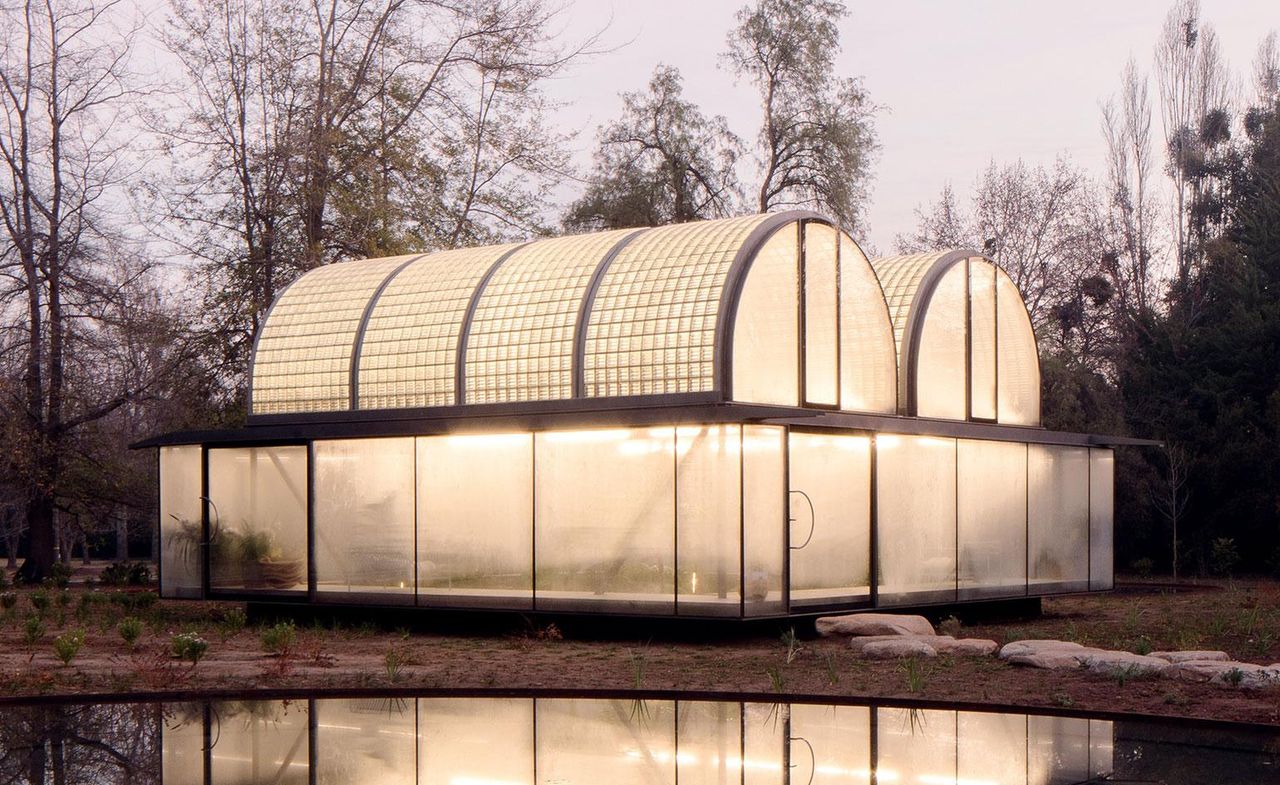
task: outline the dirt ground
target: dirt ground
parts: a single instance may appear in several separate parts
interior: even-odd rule
[[[391,688],[669,690],[927,700],[1233,720],[1280,725],[1280,689],[1254,690],[1153,678],[1112,678],[1080,672],[1048,671],[1007,665],[993,658],[942,658],[901,662],[871,662],[854,657],[843,639],[814,639],[802,625],[749,628],[703,624],[685,628],[622,620],[604,628],[584,620],[454,615],[381,617],[363,611],[342,621],[298,619],[292,641],[272,653],[264,642],[270,621],[245,618],[243,604],[150,601],[147,590],[73,587],[64,595],[57,590],[14,589],[0,614],[0,698],[79,694],[308,689],[384,689]],[[1238,580],[1172,588],[1132,583],[1111,594],[1047,599],[1040,617],[1011,621],[942,621],[942,631],[961,637],[986,637],[1001,643],[1025,638],[1057,638],[1138,652],[1169,649],[1223,649],[1236,659],[1262,664],[1280,663],[1280,582]],[[195,631],[209,646],[196,664],[174,657],[173,636]],[[119,633],[121,619],[131,616],[140,620],[141,633],[132,648]],[[57,654],[72,652],[76,632],[83,632],[83,643],[64,664]]]

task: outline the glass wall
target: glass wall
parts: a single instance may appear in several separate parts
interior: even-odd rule
[[[870,595],[870,488],[871,438],[865,435],[844,433],[809,433],[792,431],[789,438],[790,514],[790,598],[792,608],[849,603],[868,599]]]
[[[202,448],[199,444],[161,447],[159,451],[159,518],[161,545],[160,592],[163,597],[200,597],[203,585],[203,527]]]
[[[677,601],[679,613],[738,616],[741,610],[741,425],[676,427],[676,515]]]
[[[316,701],[313,705],[316,748],[322,752],[313,763],[315,770],[315,785],[416,785],[417,718],[413,700],[375,697]],[[270,777],[260,782],[273,782]]]
[[[212,705],[213,726],[217,731],[209,756],[210,781],[222,785],[310,785],[309,703],[305,701],[254,700],[239,702],[219,702]]]
[[[785,612],[785,599],[783,595],[783,561],[786,548],[784,528],[787,524],[785,463],[786,459],[786,430],[780,427],[743,425],[743,512],[744,614],[750,616]]]
[[[956,264],[944,273],[937,285],[925,314],[916,356],[916,416],[964,420],[967,416],[966,394],[966,264]]]
[[[865,706],[843,706],[812,704],[793,704],[790,708],[791,769],[790,783],[817,785],[846,785],[869,782],[872,765],[870,737],[871,733],[871,710]],[[885,777],[880,780],[888,784],[889,778]]]
[[[1028,445],[1028,567],[1031,593],[1087,590],[1089,583],[1089,531],[1090,521],[1089,498],[1089,452],[1088,448],[1042,445]]]
[[[838,377],[838,298],[839,284],[837,250],[837,230],[829,225],[813,222],[804,223],[803,282],[804,304],[803,310],[805,365],[805,403],[835,407],[839,402]]]
[[[956,440],[931,437],[878,434],[876,438],[877,518],[879,603],[883,605],[954,600],[956,588]]]
[[[501,783],[519,784],[535,782],[535,712],[541,701],[511,698],[426,698],[417,700],[419,747],[419,785],[497,785]]]
[[[161,761],[161,784],[166,785],[205,785],[204,773],[205,727],[205,704],[194,702],[165,704],[163,714]]]
[[[1090,563],[1089,589],[1094,590],[1108,590],[1114,587],[1114,452],[1109,449],[1090,449],[1089,511],[1090,529],[1089,541]]]
[[[1020,443],[958,440],[957,504],[958,590],[960,600],[1022,595],[1026,593],[1027,446]]]
[[[377,602],[412,602],[414,587],[414,443],[412,438],[382,438],[314,442],[314,547],[316,590],[334,601],[345,595],[378,595]]]
[[[798,224],[784,226],[770,238],[756,255],[742,288],[734,324],[733,343],[733,396],[734,400],[794,406],[798,404],[799,371]]]
[[[665,785],[675,782],[675,707],[673,701],[653,700],[539,699],[536,706],[535,733],[537,771],[539,782],[561,785]]]
[[[210,517],[210,582],[213,590],[232,590],[303,591],[307,589],[307,449],[304,445],[249,448],[212,448],[208,450]]]
[[[417,438],[418,590],[421,603],[435,605],[487,605],[493,607],[531,608],[533,595],[533,434],[460,434]]]

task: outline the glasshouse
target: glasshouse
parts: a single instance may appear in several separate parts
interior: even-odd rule
[[[851,238],[817,213],[790,212],[330,264],[303,274],[276,299],[258,335],[250,371],[249,418],[243,429],[165,434],[135,446],[158,448],[162,594],[167,597],[741,618],[1026,597],[1112,588],[1114,437],[1048,431],[1040,426],[1040,374],[1032,323],[1015,282],[992,259],[963,250],[869,260]]]

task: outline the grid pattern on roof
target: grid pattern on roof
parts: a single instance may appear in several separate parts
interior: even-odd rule
[[[871,264],[879,280],[887,302],[894,333],[894,343],[898,350],[900,367],[905,348],[903,340],[910,312],[920,283],[931,268],[950,251],[943,251],[885,257],[871,260]]]
[[[367,303],[388,276],[412,255],[332,264],[311,271],[290,285],[273,306],[264,324],[257,344],[252,370],[252,415],[345,410],[350,406],[350,367],[355,338]]]
[[[770,216],[759,215],[726,220],[675,225],[650,230],[630,243],[614,258],[601,282],[588,320],[583,374],[586,394],[593,397],[699,392],[714,390],[715,331],[721,297],[731,264],[751,231]]]
[[[519,250],[505,260],[485,286],[472,320],[466,349],[465,368],[466,403],[487,403],[571,398],[573,394],[574,336],[581,304],[592,276],[607,253],[629,235],[642,230],[630,229],[542,240]]]
[[[519,245],[512,244],[446,251],[423,257],[405,267],[385,288],[374,307],[365,332],[358,367],[358,408],[375,409],[455,405],[457,350],[466,310],[476,289],[494,262]]]

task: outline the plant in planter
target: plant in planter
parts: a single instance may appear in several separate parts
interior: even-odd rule
[[[305,575],[304,563],[302,558],[288,558],[278,546],[271,531],[255,528],[247,523],[239,530],[221,532],[216,539],[225,541],[215,548],[215,553],[233,568],[231,572],[239,574],[242,585],[247,588],[290,589],[303,582]]]

